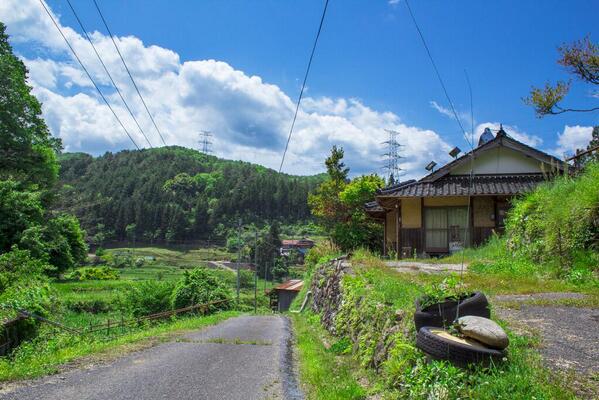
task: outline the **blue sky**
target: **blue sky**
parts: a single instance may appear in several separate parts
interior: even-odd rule
[[[167,132],[167,143],[194,146],[198,129],[209,129],[215,133],[215,153],[222,157],[244,159],[277,168],[322,7],[323,1],[130,1],[98,0],[114,33],[122,39],[126,57],[162,130]],[[298,119],[298,130],[291,143],[286,172],[306,174],[322,171],[322,161],[333,143],[346,148],[346,161],[355,173],[380,172],[384,128],[399,129],[404,147],[406,177],[420,177],[428,160],[446,161],[448,147],[468,148],[455,121],[445,114],[448,105],[403,1],[331,0],[309,80],[306,102]],[[521,100],[532,86],[570,78],[556,62],[558,45],[590,35],[596,43],[599,5],[596,1],[545,1],[459,2],[411,0],[412,7],[461,118],[470,129],[470,103],[464,70],[468,71],[473,90],[476,130],[502,122],[516,138],[559,156],[589,141],[591,126],[599,124],[599,113],[554,115],[539,120]],[[100,153],[132,146],[92,90],[36,0],[7,0],[0,8],[0,19],[6,23],[15,49],[29,66],[35,93],[44,102],[44,114],[53,133],[62,137],[67,150]],[[126,78],[91,0],[78,0],[73,3],[101,51],[147,131],[153,130]],[[111,99],[125,121],[127,117],[83,39],[65,0],[48,0],[48,4]],[[583,107],[598,103],[589,86],[575,82],[564,104]]]

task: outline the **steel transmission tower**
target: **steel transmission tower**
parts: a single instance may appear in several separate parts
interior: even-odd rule
[[[204,130],[199,133],[200,138],[199,143],[201,146],[201,152],[207,155],[211,153],[212,153],[212,151],[211,147],[212,143],[211,139],[213,135],[210,131],[206,131]]]
[[[394,130],[386,129],[386,130],[389,135],[389,139],[381,144],[387,145],[387,152],[383,154],[385,164],[383,167],[387,173],[387,180],[388,184],[395,183],[399,183],[399,174],[402,169],[399,165],[399,160],[403,158],[400,154],[400,150],[402,146],[397,140],[399,132]]]

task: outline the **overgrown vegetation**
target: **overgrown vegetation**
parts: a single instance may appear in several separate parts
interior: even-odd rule
[[[328,342],[343,343],[351,342],[351,346],[341,345],[330,346],[341,350],[335,352],[341,363],[357,362],[363,368],[351,368],[349,381],[361,380],[365,388],[361,398],[365,398],[364,393],[390,399],[456,399],[465,398],[488,399],[563,399],[576,398],[572,391],[557,380],[543,367],[536,349],[538,338],[515,333],[503,324],[510,338],[510,346],[507,358],[503,363],[486,368],[478,367],[466,370],[455,367],[443,361],[427,361],[423,353],[415,347],[415,331],[413,322],[414,300],[426,293],[427,289],[448,280],[442,276],[395,273],[367,251],[359,250],[354,253],[352,260],[352,273],[344,275],[341,288],[343,300],[335,316],[335,337]],[[521,288],[517,282],[504,281],[503,275],[472,272],[464,276],[465,289],[495,293],[527,291],[531,289],[561,288],[559,281],[547,281],[547,286],[538,278],[530,277],[531,283],[525,278]],[[320,399],[337,398],[334,384],[316,374],[305,374],[309,387],[325,386],[311,389],[315,397]],[[297,317],[296,325],[307,324],[319,317],[307,313]],[[319,360],[323,360],[324,345],[322,341],[312,345],[317,348],[312,351]],[[301,362],[310,365],[317,364],[300,352]],[[312,263],[317,259],[324,260],[328,258],[323,253],[318,256],[306,258]],[[300,294],[295,303],[303,301]],[[321,338],[326,337],[320,331],[317,336]],[[312,264],[309,271],[316,267]]]
[[[296,336],[297,348],[301,359],[300,368],[300,373],[302,380],[307,386],[307,398],[314,400],[351,400],[364,399],[367,391],[358,383],[352,372],[353,367],[352,360],[347,357],[339,357],[337,352],[327,350],[323,344],[323,337],[328,337],[327,332],[320,326],[317,315],[304,316],[294,315],[293,320],[294,332]]]
[[[549,268],[559,277],[564,277],[573,281],[583,281],[593,279],[593,272],[599,272],[599,163],[589,163],[582,174],[573,179],[567,176],[557,178],[553,181],[540,186],[533,192],[515,201],[506,223],[507,241],[506,251],[512,253],[516,257]]]

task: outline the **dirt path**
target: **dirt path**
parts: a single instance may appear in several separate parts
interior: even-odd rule
[[[411,261],[386,261],[385,264],[399,272],[408,273],[427,273],[432,274],[449,273],[454,272],[458,273],[467,271],[468,265],[454,264],[430,263]]]
[[[39,400],[50,399],[73,400],[104,400],[211,399],[302,399],[291,365],[291,335],[288,319],[278,316],[245,316],[230,319],[207,329],[189,334],[174,341],[122,357],[113,362],[85,369],[73,370],[57,375],[36,380],[7,392],[0,393],[0,399]]]

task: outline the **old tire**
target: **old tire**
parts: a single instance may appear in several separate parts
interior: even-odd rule
[[[446,327],[452,324],[454,320],[462,316],[469,315],[479,316],[486,318],[490,318],[489,304],[485,295],[481,292],[474,292],[469,296],[461,300],[459,304],[459,315],[457,315],[458,311],[458,301],[448,301],[432,305],[422,309],[421,305],[421,299],[417,299],[415,303],[416,309],[414,316],[414,323],[418,332],[423,326],[436,327]]]
[[[500,362],[504,356],[504,352],[494,349],[489,348],[478,342],[470,339],[463,339],[453,335],[443,329],[436,327],[422,327],[417,334],[416,346],[428,355],[435,359],[448,360],[457,365],[462,366],[466,366],[470,364],[482,364],[487,365],[491,362]]]

